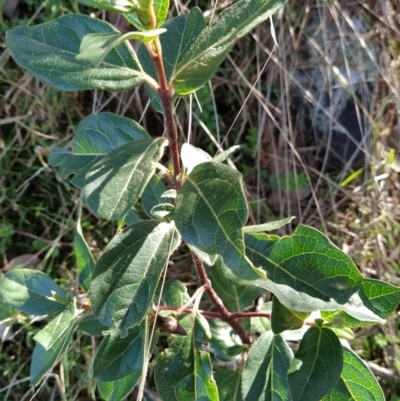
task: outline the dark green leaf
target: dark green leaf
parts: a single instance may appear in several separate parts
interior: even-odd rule
[[[292,399],[289,388],[288,379],[288,372],[293,356],[292,351],[280,335],[275,335],[271,332],[266,332],[260,336],[250,350],[243,373],[242,380],[242,392],[244,400],[251,401],[261,401],[278,400],[291,401]]]
[[[78,330],[84,332],[89,335],[97,337],[102,335],[105,331],[109,330],[109,327],[104,325],[92,314],[92,315],[87,316],[79,320],[79,323]]]
[[[342,347],[338,338],[329,328],[311,327],[305,334],[298,350],[295,355],[295,359],[302,362],[296,371],[289,375],[289,383],[293,401],[318,401],[326,394],[334,388],[339,380],[343,365],[343,356]]]
[[[138,380],[141,375],[144,362],[145,349],[146,343],[146,336],[147,324],[145,319],[141,325],[135,326],[128,330],[127,334],[123,339],[119,330],[116,330],[106,336],[102,341],[96,353],[93,365],[93,373],[95,379],[106,382],[118,380],[133,373],[138,373]]]
[[[79,188],[83,188],[85,176],[92,166],[111,151],[121,146],[136,140],[149,139],[150,137],[147,133],[141,126],[131,119],[109,112],[90,115],[80,121],[72,146],[72,152],[57,147],[50,155],[49,162],[52,166],[61,166],[61,174],[63,178],[67,178],[71,173],[76,175],[71,179],[71,183]]]
[[[247,203],[243,191],[241,174],[228,166],[212,162],[206,162],[195,167],[190,175],[186,179],[177,196],[176,202],[175,219],[177,227],[183,238],[187,243],[212,256],[217,255],[221,256],[225,264],[237,277],[252,280],[263,277],[262,271],[255,269],[245,255],[245,251],[242,228],[248,217]]]
[[[384,401],[385,399],[380,386],[375,377],[369,369],[359,357],[351,350],[345,347],[342,347],[343,353],[343,369],[339,381],[331,392],[324,397],[322,401]]]
[[[139,380],[142,374],[140,370],[138,370],[133,373],[128,375],[121,379],[115,381],[107,382],[99,382],[98,386],[101,397],[106,401],[122,401],[126,396],[130,394],[135,387]]]
[[[276,334],[280,333],[287,330],[294,330],[298,329],[302,327],[305,319],[309,316],[309,313],[300,312],[296,312],[288,309],[280,303],[278,298],[274,297],[272,304],[271,325],[272,331]]]
[[[202,31],[200,35],[184,58],[179,62],[173,73],[172,80],[176,92],[180,95],[186,95],[193,92],[208,82],[216,72],[220,64],[224,59],[234,43],[238,38],[242,37],[271,16],[280,8],[285,4],[287,0],[241,0],[229,7],[210,23],[208,27]]]
[[[120,327],[122,337],[126,334],[127,330],[141,322],[152,304],[154,295],[163,269],[166,265],[170,255],[179,244],[180,239],[173,223],[161,223],[153,221],[142,221],[127,227],[113,238],[106,248],[98,262],[94,271],[90,290],[93,312],[102,323],[110,327]]]
[[[78,221],[74,238],[74,251],[77,262],[78,269],[79,275],[79,281],[84,291],[88,291],[91,280],[92,273],[94,269],[95,265],[95,261],[86,242],[82,232],[80,221]]]
[[[352,260],[335,246],[325,235],[310,227],[299,225],[291,236],[284,236],[280,240],[271,242],[270,237],[262,234],[254,235],[245,235],[246,247],[246,253],[255,266],[264,268],[268,275],[268,278],[278,284],[288,285],[297,291],[303,292],[313,297],[327,301],[332,298],[341,304],[345,303],[361,286],[363,278]]]
[[[111,50],[97,69],[86,61],[76,59],[82,38],[89,33],[111,33],[118,32],[110,24],[88,16],[77,14],[71,14],[37,26],[21,26],[6,33],[6,41],[10,51],[17,62],[23,67],[59,90],[71,91],[93,89],[100,89],[112,91],[124,90],[138,86],[146,77],[130,44],[126,42]]]
[[[177,64],[180,63],[200,33],[205,27],[205,23],[204,18],[201,12],[198,8],[193,8],[189,14],[183,14],[167,21],[162,27],[168,30],[165,34],[161,35],[160,40],[163,51],[163,58],[166,76],[168,82],[175,71]],[[141,46],[139,53],[139,58],[146,73],[154,79],[157,79],[157,73],[154,64],[145,47]],[[161,102],[157,94],[146,84],[146,90],[148,91],[152,104],[156,111],[162,112]]]
[[[36,344],[32,357],[30,372],[31,380],[30,384],[33,386],[37,385],[40,380],[47,371],[53,368],[54,365],[58,359],[66,350],[71,342],[72,336],[77,326],[76,316],[77,312],[74,300],[68,304],[67,308],[56,316],[41,330],[34,337]]]
[[[214,374],[218,389],[219,395],[219,401],[243,401],[241,394],[241,375],[239,370],[236,370],[224,368],[218,368]]]
[[[207,274],[212,283],[212,286],[219,296],[228,310],[232,312],[239,312],[250,306],[253,301],[259,296],[262,290],[254,286],[249,285],[241,286],[237,286],[226,279],[221,269],[216,264],[220,264],[221,260],[218,260],[215,265],[211,267],[207,266],[206,267]]]
[[[146,139],[138,141],[134,141],[113,150],[94,164],[86,174],[83,193],[87,204],[94,214],[98,217],[112,220],[116,220],[124,217],[136,202],[156,170],[156,163],[162,156],[164,149],[168,142],[166,138],[158,138],[156,139]]]
[[[281,220],[274,221],[267,223],[258,225],[248,226],[244,227],[243,230],[244,233],[258,233],[266,231],[271,231],[276,230],[280,228],[285,225],[289,224],[295,217],[296,216],[292,216]]]
[[[67,298],[67,294],[47,275],[42,272],[30,269],[15,269],[0,276],[0,295],[4,302],[27,314],[36,315],[44,315],[61,311],[66,308]],[[62,298],[66,302],[59,302]],[[55,293],[57,298],[52,297]]]
[[[137,1],[133,0],[79,0],[79,2],[91,7],[93,7],[104,10],[119,13],[127,13],[135,11],[138,7]]]
[[[141,197],[141,201],[144,209],[146,213],[149,217],[153,218],[151,212],[154,207],[158,205],[166,202],[166,198],[162,198],[162,196],[167,190],[165,186],[161,180],[155,175],[153,175],[144,190]]]
[[[382,318],[385,319],[391,315],[396,309],[400,301],[400,288],[379,280],[371,279],[364,279],[360,293],[360,297],[366,307]]]

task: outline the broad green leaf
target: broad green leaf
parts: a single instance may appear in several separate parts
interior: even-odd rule
[[[127,13],[135,11],[138,7],[138,2],[135,0],[79,0],[79,2],[88,6],[93,7],[104,10],[119,13]]]
[[[65,178],[74,173],[71,183],[79,188],[83,188],[85,175],[96,162],[103,158],[106,154],[119,147],[135,140],[149,139],[150,137],[146,131],[137,123],[129,118],[123,117],[113,113],[105,112],[106,113],[93,114],[86,117],[80,121],[72,146],[71,152],[61,148],[56,148],[51,152],[49,160],[50,165],[55,166],[61,166],[61,176]]]
[[[327,394],[321,401],[384,401],[385,397],[379,384],[375,377],[370,370],[358,356],[351,350],[343,346],[343,369],[339,381],[329,394]]]
[[[195,167],[190,175],[186,179],[178,193],[176,201],[175,219],[177,227],[186,243],[196,247],[201,251],[213,256],[218,255],[222,257],[224,263],[237,277],[251,280],[263,277],[263,273],[259,269],[255,269],[245,255],[245,250],[242,229],[248,217],[247,205],[242,186],[242,177],[240,173],[225,165],[212,162],[206,162]]]
[[[359,327],[370,326],[375,323],[370,321],[365,321],[359,320],[351,316],[342,310],[341,310],[327,311],[321,311],[321,317],[327,322],[327,326],[332,328],[342,328],[346,327],[353,328]]]
[[[187,333],[187,336],[175,335],[169,336],[169,348],[160,354],[157,360],[155,368],[154,376],[159,396],[166,401],[184,401],[201,400],[199,399],[218,401],[218,391],[213,376],[213,372],[210,358],[208,353],[200,350],[203,341],[206,339],[204,331],[199,322],[198,318],[192,314],[183,318],[180,323]]]
[[[183,58],[189,50],[189,49],[206,25],[201,11],[196,7],[191,10],[189,14],[183,14],[167,21],[163,26],[168,31],[160,37],[160,41],[163,51],[163,58],[167,82],[170,82],[171,75],[173,75],[177,65]],[[145,72],[154,79],[157,79],[157,72],[153,62],[145,46],[141,46],[139,53],[139,58]],[[157,94],[146,84],[146,90],[148,91],[152,104],[156,111],[162,112],[161,102]]]
[[[295,219],[295,215],[281,220],[274,221],[267,223],[261,224],[259,225],[247,226],[243,228],[243,232],[248,234],[253,233],[258,233],[268,231],[276,230],[288,224],[294,219]]]
[[[102,324],[99,320],[92,314],[80,319],[79,318],[79,323],[78,330],[84,332],[89,335],[92,336],[97,337],[102,336],[103,332],[108,331],[109,327]]]
[[[341,305],[342,310],[352,317],[357,319],[361,321],[376,322],[381,324],[385,324],[385,320],[381,318],[370,309],[366,306],[365,306],[363,301],[359,295],[359,293],[354,293],[350,298],[344,305]]]
[[[396,309],[400,301],[400,288],[379,280],[371,279],[365,279],[363,282],[362,287],[359,294],[365,306],[367,307],[380,317],[384,319],[388,318]]]
[[[281,303],[277,297],[274,297],[272,304],[271,325],[272,331],[276,334],[280,333],[287,330],[294,330],[298,329],[302,327],[306,318],[310,315],[309,313],[299,312],[293,311],[288,309]]]
[[[220,401],[243,401],[241,393],[241,374],[239,370],[236,370],[224,368],[218,368],[214,374],[215,380],[217,384],[219,395]]]
[[[213,159],[208,153],[201,149],[187,143],[184,143],[181,148],[181,156],[182,164],[185,169],[187,174],[189,174],[192,172],[193,168],[202,163],[209,162],[213,160]]]
[[[259,296],[262,290],[254,286],[249,285],[241,286],[237,286],[226,279],[220,268],[214,265],[210,267],[206,265],[206,269],[208,277],[211,280],[213,289],[215,290],[227,309],[232,312],[239,312],[249,307],[254,300]],[[222,263],[219,259],[216,264]]]
[[[77,223],[75,236],[74,237],[74,251],[77,262],[78,269],[79,275],[79,281],[84,291],[88,291],[91,279],[92,273],[94,269],[95,265],[95,261],[91,252],[85,240],[81,227],[80,220]]]
[[[30,372],[31,379],[30,384],[33,386],[37,385],[43,376],[48,370],[52,369],[57,360],[67,349],[72,339],[72,336],[77,327],[77,319],[76,321],[77,312],[74,300],[68,304],[67,308],[56,316],[41,330],[34,337],[36,344],[32,357]]]
[[[187,291],[187,287],[179,280],[173,280],[169,279],[171,280],[166,280],[163,289],[161,300],[161,305],[176,307],[180,307],[185,305],[190,299],[189,295]]]
[[[142,32],[130,32],[125,34],[117,33],[94,33],[85,35],[81,42],[79,54],[76,57],[77,60],[82,60],[87,61],[96,67],[102,62],[107,54],[115,47],[129,40],[137,40],[146,44],[151,42],[160,35],[167,31],[164,29],[155,29]]]
[[[155,139],[146,139],[138,141],[134,141],[113,150],[93,165],[86,174],[83,192],[85,201],[94,214],[98,217],[111,220],[116,220],[124,217],[136,202],[141,195],[144,189],[155,172],[156,167],[156,163],[162,156],[164,149],[168,142],[166,138],[159,138]]]
[[[153,217],[151,213],[153,207],[166,202],[166,199],[161,196],[167,191],[165,186],[161,180],[155,175],[153,175],[144,190],[141,196],[141,200],[144,210],[149,217]]]
[[[125,397],[131,393],[137,384],[142,374],[140,370],[138,370],[133,373],[128,375],[121,379],[115,381],[105,382],[99,382],[98,387],[101,397],[106,401],[121,401],[125,399]]]
[[[147,324],[145,319],[142,323],[129,329],[126,336],[122,338],[119,330],[116,330],[104,337],[96,353],[93,364],[93,372],[94,378],[102,382],[106,382],[118,380],[133,373],[138,373],[138,380],[141,375],[144,362]]]
[[[280,240],[271,242],[270,237],[262,234],[250,235],[245,235],[246,247],[246,252],[254,266],[261,267],[267,272],[268,278],[278,284],[287,285],[298,291],[303,292],[313,297],[327,301],[332,298],[342,305],[361,287],[363,278],[351,258],[339,249],[324,235],[314,228],[299,225],[291,236],[284,236]]]
[[[343,365],[343,354],[341,344],[334,332],[327,328],[311,327],[305,334],[298,350],[295,355],[295,359],[301,362],[296,370],[289,375],[289,385],[293,401],[318,401],[326,394],[334,388],[339,380]]]
[[[61,311],[66,308],[67,300],[67,294],[47,275],[42,272],[31,269],[14,269],[0,276],[0,296],[5,303],[16,308],[22,312],[28,314],[40,316]],[[63,299],[66,301],[61,303],[57,298]],[[53,293],[57,295],[56,299],[53,297]]]
[[[153,5],[156,16],[156,28],[160,27],[164,22],[168,15],[169,5],[169,0],[154,0]],[[143,23],[139,17],[138,13],[132,13],[128,14],[123,15],[133,26],[139,30],[144,31],[148,28]]]
[[[105,249],[95,268],[90,289],[93,312],[102,323],[110,327],[119,327],[122,337],[126,335],[128,329],[140,323],[143,319],[152,303],[162,271],[166,265],[169,257],[179,244],[180,239],[173,223],[161,223],[154,221],[142,221],[127,227],[114,237]]]
[[[280,335],[275,335],[271,332],[266,332],[260,336],[250,350],[242,376],[242,392],[244,401],[259,401],[278,400],[291,401],[292,399],[289,388],[288,377],[288,372],[293,356],[292,351]]]
[[[191,93],[198,89],[209,81],[215,73],[236,40],[242,37],[248,33],[258,25],[269,18],[285,4],[287,0],[240,0],[229,7],[211,22],[201,33],[184,58],[180,61],[175,69],[171,80],[178,95],[186,95]]]
[[[8,48],[15,59],[21,66],[56,88],[65,91],[72,91],[92,89],[99,89],[113,91],[125,90],[140,85],[146,77],[130,44],[126,42],[111,50],[98,68],[94,67],[86,61],[76,59],[82,38],[89,33],[113,33],[118,32],[110,24],[88,16],[77,14],[62,16],[54,21],[35,26],[21,26],[6,33],[6,40]]]

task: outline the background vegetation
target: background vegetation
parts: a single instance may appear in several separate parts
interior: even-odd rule
[[[352,257],[365,276],[381,279],[396,285],[400,285],[400,7],[396,0],[342,1],[307,0],[300,2],[293,0],[274,18],[273,25],[263,24],[251,35],[238,42],[217,77],[193,97],[184,99],[177,107],[178,123],[182,141],[190,135],[194,144],[206,146],[211,154],[221,145],[225,147],[240,144],[243,148],[235,163],[245,177],[247,195],[252,201],[251,220],[255,223],[296,215],[296,219],[286,229],[289,234],[299,222],[319,228]],[[73,1],[1,0],[0,35],[0,268],[4,273],[18,265],[35,268],[50,273],[64,289],[76,292],[74,256],[72,252],[73,219],[80,214],[86,238],[95,254],[116,231],[115,225],[99,221],[82,205],[79,192],[59,177],[57,171],[47,165],[47,156],[54,147],[71,143],[78,121],[89,113],[110,110],[139,119],[146,109],[148,114],[142,123],[151,135],[160,135],[161,116],[149,110],[145,93],[141,89],[114,94],[97,91],[67,94],[56,91],[18,67],[9,55],[4,42],[4,31],[22,24],[38,24],[70,12],[92,12]],[[0,396],[7,400],[96,400],[95,390],[90,383],[90,360],[98,343],[85,337],[75,339],[67,360],[62,358],[53,374],[36,393],[29,386],[29,360],[33,347],[32,337],[45,322],[21,314],[11,320],[9,308],[0,304]],[[400,400],[399,370],[400,366],[400,325],[397,313],[383,327],[357,330],[354,346],[380,379],[388,400]],[[189,255],[180,255],[168,272],[173,277],[189,276],[196,280]],[[210,16],[214,11],[226,6],[226,2],[212,3],[196,2]],[[128,29],[124,21],[104,12],[101,17],[112,22],[122,31]],[[173,16],[194,5],[177,2],[171,5]],[[158,400],[150,386],[146,391],[148,399]]]

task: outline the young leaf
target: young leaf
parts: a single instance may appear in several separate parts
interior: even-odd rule
[[[157,389],[160,396],[164,401],[188,401],[204,399],[205,400],[218,401],[218,391],[212,374],[213,372],[210,357],[208,353],[199,350],[205,337],[204,331],[199,324],[198,319],[191,314],[182,319],[180,323],[187,333],[187,336],[175,335],[171,335],[169,341],[169,348],[159,355],[155,368],[155,380]]]
[[[74,300],[68,304],[65,310],[60,313],[56,316],[41,330],[34,337],[36,344],[32,357],[30,370],[31,382],[30,381],[31,386],[36,386],[45,373],[53,367],[57,360],[66,350],[71,342],[72,336],[77,326],[76,315],[77,317],[77,312]]]
[[[288,377],[288,372],[293,356],[292,351],[280,335],[275,335],[271,332],[266,332],[260,336],[250,350],[243,373],[242,380],[242,392],[244,401],[255,401],[280,400],[291,401],[292,399],[289,388]]]
[[[136,140],[149,139],[150,137],[146,131],[137,123],[129,118],[123,117],[113,113],[105,112],[106,113],[93,114],[86,117],[80,121],[72,146],[71,152],[61,148],[56,148],[50,153],[49,164],[53,166],[61,166],[61,177],[66,178],[73,173],[74,175],[70,182],[78,188],[83,188],[85,176],[92,166],[101,159],[109,152],[121,146]]]
[[[101,397],[106,401],[122,401],[130,394],[137,384],[142,374],[141,370],[138,370],[133,373],[128,375],[121,379],[115,381],[105,382],[99,382],[98,387]]]
[[[189,174],[192,172],[193,168],[202,163],[209,162],[214,159],[206,152],[201,149],[187,143],[184,143],[181,148],[181,156],[182,164],[185,169],[187,174]]]
[[[343,354],[340,342],[334,332],[327,328],[311,327],[305,334],[298,350],[295,355],[295,359],[301,362],[300,367],[289,375],[289,385],[293,401],[318,401],[326,394],[334,388],[339,380],[343,365]]]
[[[280,333],[287,330],[294,330],[298,329],[302,327],[305,319],[309,316],[309,313],[300,312],[296,312],[288,309],[283,305],[281,303],[277,297],[274,297],[272,304],[271,325],[272,331],[276,334]]]
[[[223,162],[234,152],[240,148],[240,145],[235,145],[220,153],[218,153],[215,157],[214,155],[213,161],[218,163],[222,163]]]
[[[215,380],[217,384],[219,395],[219,401],[243,401],[241,393],[241,374],[239,370],[236,370],[224,368],[218,368],[214,374]]]
[[[74,235],[74,251],[77,262],[78,269],[79,275],[79,281],[84,291],[88,291],[91,279],[92,273],[94,269],[95,265],[95,261],[91,252],[85,240],[81,227],[80,221],[77,222],[75,237]]]
[[[79,0],[79,2],[88,6],[93,7],[104,10],[119,13],[129,13],[135,11],[138,7],[138,2],[135,0]]]
[[[184,58],[179,62],[174,70],[171,81],[176,91],[179,95],[188,95],[207,83],[215,73],[236,40],[248,33],[258,25],[273,15],[280,8],[285,4],[287,0],[240,0],[229,7],[210,23],[201,33]]]
[[[400,301],[400,288],[379,280],[371,279],[365,279],[363,282],[362,287],[359,294],[365,306],[367,307],[380,317],[384,319],[388,318],[396,309]]]
[[[105,57],[112,49],[128,40],[137,40],[147,44],[153,41],[157,37],[167,31],[164,29],[156,29],[143,32],[130,32],[125,34],[117,33],[98,33],[88,34],[84,36],[81,42],[79,54],[76,57],[77,60],[84,60],[89,62],[96,67],[98,67]]]
[[[105,250],[98,262],[94,271],[90,288],[90,295],[94,314],[104,324],[110,327],[119,327],[122,337],[126,335],[129,328],[138,324],[142,321],[151,305],[162,271],[166,265],[170,255],[179,244],[180,239],[173,223],[161,223],[154,221],[142,221],[127,227],[114,237]]]
[[[180,307],[184,305],[189,302],[190,298],[188,294],[187,288],[181,281],[175,280],[166,280],[163,288],[161,300],[161,305],[171,306],[176,307]]]
[[[351,258],[341,251],[325,236],[317,230],[307,226],[299,225],[291,236],[284,236],[279,240],[271,243],[268,236],[260,234],[256,235],[245,235],[246,247],[246,253],[255,266],[263,268],[268,273],[268,278],[278,284],[284,284],[309,295],[327,301],[331,298],[342,304],[348,301],[352,294],[360,288],[363,278]]]
[[[258,225],[248,226],[247,226],[243,228],[243,232],[248,234],[253,233],[260,233],[262,232],[276,230],[288,224],[294,219],[295,219],[295,216],[291,216],[289,217],[284,219]]]
[[[31,269],[14,269],[0,276],[0,296],[5,303],[16,308],[22,312],[28,314],[40,316],[61,311],[65,309],[67,302],[67,294],[47,275],[42,272]],[[64,299],[66,302],[61,302],[56,298]],[[52,297],[55,292],[57,298]]]
[[[169,5],[169,0],[154,0],[153,5],[156,17],[156,28],[159,28],[164,22],[168,15]],[[132,13],[123,15],[133,26],[139,30],[144,31],[149,28],[143,24],[139,17],[138,13]]]
[[[329,394],[327,394],[321,401],[384,401],[385,397],[379,384],[375,377],[369,369],[359,357],[351,350],[343,346],[343,369],[339,381]]]
[[[263,276],[259,269],[255,269],[245,255],[242,227],[247,220],[248,214],[247,206],[242,187],[242,175],[235,170],[225,165],[212,162],[206,162],[195,167],[184,183],[178,193],[176,201],[175,219],[177,227],[185,241],[189,244],[210,255],[219,255],[237,277],[252,280],[259,278]]]
[[[6,40],[8,48],[15,59],[21,66],[56,88],[65,91],[71,91],[93,89],[100,89],[112,91],[124,90],[138,86],[146,77],[130,44],[126,42],[111,50],[99,67],[94,67],[86,61],[76,59],[82,38],[89,33],[113,33],[118,32],[110,24],[88,16],[77,14],[62,16],[54,21],[35,26],[20,26],[13,30],[6,32]]]
[[[153,218],[151,212],[154,207],[158,205],[166,202],[166,198],[161,197],[167,190],[165,186],[161,180],[156,176],[158,175],[153,175],[144,190],[141,196],[141,200],[144,210],[149,217]]]
[[[201,11],[197,8],[193,8],[189,14],[183,14],[167,21],[163,26],[168,31],[160,37],[160,41],[163,51],[163,58],[167,82],[169,82],[171,77],[175,70],[177,65],[183,58],[206,25]],[[154,79],[157,79],[157,72],[153,62],[146,48],[142,45],[139,52],[139,58],[145,72]],[[160,100],[157,93],[147,85],[145,85],[150,97],[152,104],[156,111],[163,112]]]
[[[155,172],[156,167],[156,163],[161,157],[168,140],[164,138],[159,138],[155,139],[146,139],[129,143],[113,150],[93,165],[86,174],[83,194],[87,204],[94,214],[98,217],[111,220],[117,220],[124,217],[136,202],[141,195],[144,189]]]
[[[127,331],[127,334],[123,339],[119,330],[116,330],[104,337],[96,353],[93,365],[93,370],[94,378],[103,382],[108,382],[118,380],[133,373],[137,373],[137,381],[140,378],[144,361],[147,324],[145,319],[142,324],[133,327]]]

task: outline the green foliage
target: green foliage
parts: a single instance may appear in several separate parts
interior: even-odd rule
[[[123,400],[135,387],[142,398],[146,376],[153,377],[160,399],[170,401],[215,400],[381,400],[383,396],[378,383],[366,366],[340,339],[353,338],[352,328],[384,322],[400,303],[400,289],[382,281],[363,278],[353,261],[320,232],[300,224],[292,235],[282,237],[265,233],[289,223],[292,218],[247,227],[248,209],[240,173],[225,162],[238,147],[232,147],[214,157],[190,144],[183,145],[180,154],[172,107],[177,98],[194,92],[210,80],[236,41],[275,13],[287,0],[240,0],[223,11],[207,25],[199,8],[166,21],[169,1],[83,0],[86,5],[121,13],[138,31],[121,34],[110,25],[95,18],[74,14],[34,27],[19,27],[7,33],[7,44],[17,63],[57,88],[69,91],[90,89],[125,90],[145,84],[155,110],[163,113],[167,137],[152,137],[136,122],[109,112],[85,117],[78,126],[71,150],[55,148],[48,161],[51,165],[60,167],[61,175],[82,191],[87,206],[96,217],[118,221],[118,230],[97,259],[91,253],[78,220],[74,242],[82,298],[71,298],[46,274],[36,270],[13,269],[0,277],[0,295],[7,304],[26,314],[51,315],[48,324],[36,334],[31,366],[31,385],[36,387],[67,351],[75,332],[102,338],[94,358],[92,371],[101,397],[109,401]],[[192,255],[201,285],[190,298],[184,281],[163,278],[175,251],[187,246]],[[265,290],[272,295],[272,301],[254,309],[254,303]],[[287,341],[295,333],[301,341],[294,356]],[[168,145],[172,160],[165,169],[160,163]],[[213,308],[198,308],[205,291]],[[140,40],[139,58],[127,40]],[[3,224],[0,234],[2,241],[8,240],[10,229]],[[218,360],[227,360],[227,367],[221,368]]]

